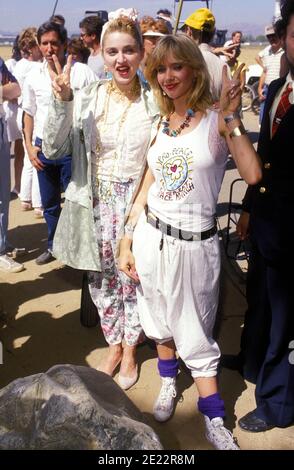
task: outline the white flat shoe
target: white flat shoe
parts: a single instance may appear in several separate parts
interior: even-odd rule
[[[138,366],[136,366],[136,368],[135,375],[132,377],[126,377],[119,374],[118,377],[118,382],[120,386],[123,390],[126,390],[130,388],[137,382],[138,378]]]

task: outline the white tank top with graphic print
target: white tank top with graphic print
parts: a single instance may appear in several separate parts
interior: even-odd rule
[[[205,231],[213,226],[217,201],[223,178],[227,159],[229,151],[225,139],[220,136],[218,130],[218,112],[209,110],[195,129],[186,134],[175,137],[170,137],[162,132],[163,125],[159,130],[155,144],[150,149],[148,153],[148,164],[154,176],[155,180],[149,190],[147,203],[150,211],[163,221],[179,229],[195,232]]]

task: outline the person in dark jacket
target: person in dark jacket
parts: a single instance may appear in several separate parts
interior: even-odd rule
[[[273,81],[270,85],[265,105],[265,110],[260,132],[258,152],[263,162],[263,179],[256,185],[248,188],[243,203],[243,212],[237,225],[237,232],[242,239],[249,233],[252,245],[247,282],[247,300],[248,304],[241,341],[241,350],[234,365],[243,373],[244,378],[256,384],[255,396],[256,400],[256,409],[248,413],[239,420],[239,426],[244,430],[251,432],[262,432],[275,427],[286,427],[294,423],[294,362],[291,353],[294,337],[294,297],[290,271],[293,266],[294,257],[293,246],[293,236],[289,226],[289,219],[293,210],[294,195],[293,176],[294,166],[293,151],[289,151],[289,143],[291,142],[294,122],[293,90],[294,72],[294,0],[287,0],[282,8],[283,40],[290,72],[284,77]]]

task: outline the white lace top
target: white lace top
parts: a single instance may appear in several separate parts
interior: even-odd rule
[[[130,103],[125,100],[122,102],[116,102],[110,94],[108,106],[107,105],[107,99],[106,86],[100,86],[95,115],[95,123],[92,134],[92,174],[97,176],[99,180],[119,182],[126,182],[138,178],[140,173],[144,157],[149,143],[151,127],[151,119],[148,117],[145,105],[141,96],[134,102]],[[96,147],[98,142],[99,149],[99,157],[97,157]]]
[[[224,174],[227,157],[229,153],[225,139],[220,136],[218,130],[218,113],[214,111],[208,111],[206,116],[202,117],[198,126],[189,133],[175,137],[171,137],[163,133],[161,126],[155,143],[148,152],[148,164],[156,180],[151,186],[148,195],[148,206],[152,213],[165,222],[177,228],[194,232],[205,231],[213,226],[214,216],[218,197]]]

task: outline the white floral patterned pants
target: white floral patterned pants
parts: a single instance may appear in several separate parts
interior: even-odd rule
[[[101,328],[108,344],[119,344],[124,340],[126,344],[132,346],[141,342],[143,338],[143,333],[139,318],[136,293],[136,284],[123,273],[118,271],[115,258],[117,242],[121,227],[124,221],[125,210],[132,196],[134,186],[134,182],[124,183],[111,183],[100,181],[99,186],[93,184],[93,206],[95,227],[101,262],[101,272],[88,272],[89,290],[93,301],[97,308],[101,321]]]

